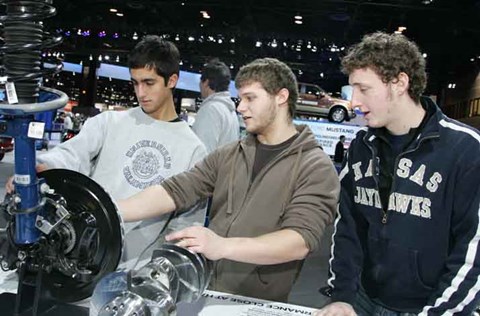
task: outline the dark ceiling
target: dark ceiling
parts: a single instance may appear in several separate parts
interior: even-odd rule
[[[480,0],[424,0],[378,1],[358,0],[345,1],[335,0],[294,0],[288,1],[258,0],[230,1],[212,0],[208,1],[176,0],[159,1],[115,0],[106,1],[92,0],[75,1],[69,0],[52,0],[58,11],[58,15],[45,21],[48,28],[61,30],[65,34],[70,31],[62,47],[66,54],[66,60],[81,59],[90,54],[119,54],[122,61],[125,54],[137,41],[132,39],[135,32],[140,37],[147,33],[163,35],[178,45],[184,61],[182,68],[198,70],[204,62],[213,57],[218,57],[233,67],[233,73],[241,65],[257,57],[272,56],[286,61],[295,71],[301,80],[319,83],[328,89],[338,89],[347,79],[339,72],[339,59],[346,51],[341,49],[358,41],[364,34],[378,30],[393,32],[401,25],[407,28],[403,33],[418,43],[422,51],[427,54],[427,63],[430,80],[429,89],[431,93],[436,93],[449,82],[469,71],[480,68]],[[294,15],[302,15],[303,25],[294,24]],[[90,31],[90,36],[77,36],[78,29]],[[211,18],[204,19],[199,11],[206,11]],[[123,16],[110,12],[110,8],[116,8]],[[104,30],[107,36],[100,38],[96,34]],[[113,38],[114,33],[118,33],[119,38]]]

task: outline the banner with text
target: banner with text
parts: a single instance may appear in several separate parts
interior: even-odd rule
[[[325,153],[333,157],[335,151],[335,147],[341,135],[345,135],[346,139],[344,146],[347,148],[350,143],[355,137],[358,131],[365,127],[354,125],[341,124],[316,121],[305,120],[301,120],[295,119],[293,124],[302,125],[300,124],[308,125],[314,134],[317,140],[322,147]]]

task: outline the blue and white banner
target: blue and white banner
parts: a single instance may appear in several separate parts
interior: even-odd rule
[[[317,140],[322,147],[324,152],[333,157],[335,151],[335,147],[338,141],[340,136],[343,135],[346,137],[345,146],[346,148],[355,137],[358,131],[365,127],[354,125],[343,124],[324,122],[318,121],[302,120],[294,119],[294,124],[301,124],[308,125],[314,134]]]

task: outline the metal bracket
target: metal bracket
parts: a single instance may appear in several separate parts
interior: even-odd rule
[[[56,214],[59,218],[53,225],[49,222],[42,216],[41,215],[37,215],[35,224],[36,228],[37,228],[45,234],[48,235],[54,229],[62,222],[70,216],[70,214],[67,209],[66,210],[64,206],[49,198],[46,198],[47,201],[56,207]]]

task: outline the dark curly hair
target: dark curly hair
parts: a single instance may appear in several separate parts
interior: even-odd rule
[[[260,83],[265,90],[271,95],[276,95],[281,89],[286,88],[289,92],[289,96],[287,101],[290,119],[293,119],[295,114],[296,106],[296,102],[298,98],[298,87],[296,77],[290,68],[284,63],[274,58],[263,58],[261,59],[257,59],[250,63],[241,67],[235,79],[235,84],[237,89],[243,86],[256,82]]]
[[[382,32],[375,32],[364,36],[361,42],[353,46],[348,50],[347,54],[342,60],[342,71],[347,75],[357,69],[370,68],[376,72],[382,79],[384,83],[395,81],[401,71],[409,76],[409,86],[408,91],[409,95],[415,102],[419,102],[420,98],[426,86],[427,78],[425,69],[426,63],[417,45],[401,34],[389,34]]]

